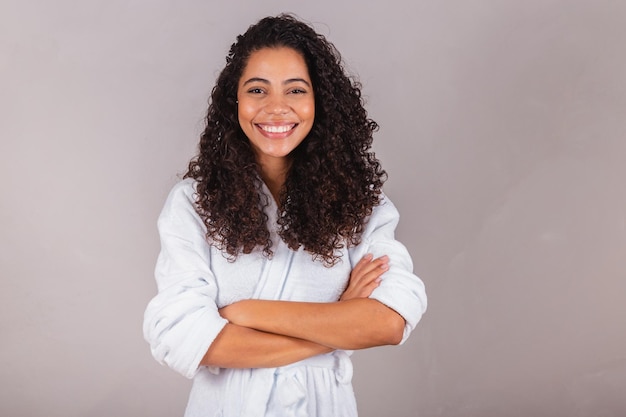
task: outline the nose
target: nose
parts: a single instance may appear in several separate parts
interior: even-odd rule
[[[290,108],[286,101],[284,97],[280,96],[276,96],[272,97],[268,97],[267,101],[264,107],[264,112],[268,114],[285,114],[289,112]]]

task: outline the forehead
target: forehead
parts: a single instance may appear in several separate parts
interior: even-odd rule
[[[250,56],[245,67],[240,81],[245,82],[248,78],[255,77],[263,78],[268,80],[279,79],[301,78],[309,80],[309,74],[307,65],[305,60],[301,53],[291,48],[285,47],[280,47],[276,48],[264,48],[254,52]]]

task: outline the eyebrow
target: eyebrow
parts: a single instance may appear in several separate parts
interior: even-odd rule
[[[257,82],[268,85],[271,84],[268,80],[263,78],[257,77],[253,77],[244,82],[244,86],[249,84],[252,83]],[[309,87],[310,87],[310,83],[304,79],[302,78],[291,78],[286,80],[281,84],[285,85],[299,82],[303,83]]]

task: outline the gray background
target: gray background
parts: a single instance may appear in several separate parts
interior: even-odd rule
[[[385,189],[403,214],[398,234],[414,256],[415,269],[427,284],[431,306],[407,345],[355,353],[355,385],[361,416],[476,416],[626,416],[626,195],[623,182],[626,175],[626,2],[605,0],[432,0],[365,2],[357,1],[241,1],[3,0],[0,4],[0,149],[1,165],[0,416],[181,416],[190,382],[154,362],[141,335],[143,309],[156,290],[151,273],[158,250],[155,221],[167,193],[195,151],[208,95],[231,41],[251,23],[268,14],[291,10],[312,23],[342,50],[348,69],[361,77],[371,116],[381,124],[375,147],[391,177]]]

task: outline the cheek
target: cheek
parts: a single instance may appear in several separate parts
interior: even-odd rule
[[[253,108],[252,106],[246,104],[245,102],[243,103],[240,102],[238,108],[238,117],[240,124],[249,123],[254,117],[256,113]]]
[[[309,119],[313,119],[315,115],[315,103],[312,101],[313,102],[309,103],[301,109],[302,113],[302,115]]]

